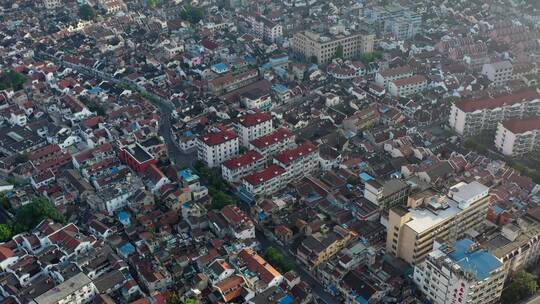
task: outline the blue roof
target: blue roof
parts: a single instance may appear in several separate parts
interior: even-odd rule
[[[123,211],[122,211],[118,213],[118,219],[123,222],[128,221],[129,219],[129,214],[127,212]]]
[[[283,93],[287,92],[288,89],[287,86],[280,84],[274,84],[276,85],[272,85],[272,89],[277,92],[279,93]]]
[[[364,181],[368,181],[373,179],[373,177],[368,174],[364,172],[363,172],[359,174],[359,177]]]
[[[469,239],[464,239],[454,243],[455,250],[447,255],[457,264],[464,270],[473,272],[476,276],[477,280],[482,280],[488,277],[490,273],[503,265],[497,258],[485,250],[479,249],[472,251],[468,249],[475,243]]]
[[[359,296],[356,297],[356,299],[357,303],[364,304],[369,304],[369,303],[364,297],[359,295]]]
[[[178,172],[178,173],[181,178],[187,182],[189,182],[193,180],[198,178],[198,175],[191,173],[193,172],[189,169],[185,169]]]
[[[498,215],[501,214],[504,210],[504,209],[497,205],[492,205],[491,208],[493,209],[494,213]]]
[[[228,70],[228,66],[226,64],[222,63],[217,63],[212,66],[215,70],[222,71],[226,71]]]
[[[125,244],[119,248],[120,252],[125,256],[127,256],[132,253],[135,252],[135,248],[131,243],[127,243]]]
[[[248,62],[255,62],[256,60],[256,58],[252,56],[248,55],[246,55],[242,58]]]
[[[188,137],[192,137],[193,136],[193,132],[189,130],[185,132],[184,135]]]
[[[288,295],[284,296],[284,297],[280,299],[278,303],[281,304],[289,304],[293,302],[293,298],[289,295]]]

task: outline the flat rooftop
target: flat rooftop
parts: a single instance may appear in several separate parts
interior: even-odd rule
[[[72,294],[81,288],[91,283],[90,278],[83,273],[79,273],[57,286],[43,294],[35,298],[35,301],[39,304],[48,304],[57,303],[61,300]]]
[[[436,210],[424,207],[420,208],[412,208],[408,210],[411,214],[411,220],[404,225],[406,225],[419,234],[439,224],[452,217],[453,217],[461,211],[457,202],[447,197],[444,197],[444,202],[447,206],[443,209],[438,209]]]
[[[503,265],[496,257],[485,250],[481,249],[473,250],[470,249],[474,242],[468,238],[454,243],[454,250],[448,254],[448,257],[464,271],[474,273],[477,280],[483,280],[489,277],[491,272],[495,271]]]
[[[459,203],[461,209],[467,208],[471,203],[476,201],[482,198],[487,196],[490,188],[476,181],[474,181],[468,184],[463,182],[457,184],[451,188],[448,194],[451,198]]]

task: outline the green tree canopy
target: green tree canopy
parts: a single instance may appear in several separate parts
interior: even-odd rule
[[[57,210],[55,206],[48,201],[45,197],[40,197],[35,199],[29,204],[22,206],[17,213],[16,216],[13,227],[13,233],[19,233],[30,230],[32,229],[43,220],[48,218],[56,222],[65,223],[65,219],[63,215]]]
[[[9,89],[18,90],[22,89],[27,80],[26,76],[24,74],[16,72],[12,70],[8,70],[3,72],[0,76],[0,90]]]
[[[528,297],[536,293],[538,289],[536,278],[533,274],[529,273],[524,270],[519,270],[515,275],[512,281],[504,290],[501,297],[501,303],[515,303]]]
[[[344,54],[344,50],[342,45],[341,44],[337,46],[334,57],[336,58],[340,58],[343,59]]]
[[[182,10],[180,15],[183,19],[188,21],[191,23],[198,23],[203,17],[203,10],[200,8],[195,7],[190,5],[186,6],[184,6]]]
[[[79,7],[79,16],[84,20],[88,20],[86,21],[92,20],[97,16],[97,12],[96,11],[93,7],[88,4],[84,4]]]
[[[6,224],[0,224],[0,242],[4,242],[10,240],[12,236],[12,231],[10,226]]]
[[[147,0],[147,5],[148,7],[153,8],[157,7],[161,2],[160,0]]]

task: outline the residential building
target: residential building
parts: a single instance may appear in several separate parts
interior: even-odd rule
[[[495,147],[505,155],[512,156],[521,156],[525,154],[540,150],[540,116],[535,116],[535,117],[516,119],[512,119],[497,123],[498,125],[495,140]]]
[[[379,71],[375,76],[375,83],[380,86],[388,89],[391,82],[401,79],[408,78],[413,76],[413,71],[411,67],[407,66],[400,66],[400,67],[385,69]]]
[[[256,151],[265,157],[272,156],[285,149],[289,148],[293,146],[295,137],[293,133],[289,130],[284,128],[280,128],[269,134],[262,136],[250,141],[250,148]]]
[[[469,239],[464,239],[448,244],[435,244],[434,248],[422,263],[415,266],[414,275],[414,282],[427,297],[431,303],[439,304],[456,303],[469,303],[480,304],[497,303],[501,295],[507,272],[503,264],[493,255],[484,249],[480,249],[476,243]]]
[[[267,111],[271,109],[273,104],[272,99],[270,93],[260,89],[256,88],[246,92],[241,95],[241,102],[245,108],[254,110],[259,111]]]
[[[306,58],[309,59],[313,57],[316,58],[318,63],[326,63],[336,56],[336,52],[340,46],[343,51],[343,58],[346,59],[356,57],[362,53],[371,52],[373,51],[373,43],[374,39],[372,34],[353,33],[346,31],[342,31],[341,33],[333,34],[330,33],[326,34],[317,33],[312,31],[303,31],[295,34],[292,39],[292,45],[293,52]]]
[[[416,75],[396,80],[389,82],[388,86],[388,90],[391,95],[399,97],[405,97],[410,95],[417,94],[421,92],[426,89],[427,85],[427,80],[424,76],[420,75]]]
[[[197,139],[197,151],[198,159],[204,162],[208,167],[212,168],[218,166],[225,161],[239,154],[239,140],[237,135],[232,131],[224,129],[225,130],[214,130],[202,136]]]
[[[254,284],[255,286],[254,290],[261,292],[269,288],[273,287],[278,286],[282,283],[284,278],[278,270],[277,270],[262,257],[253,250],[248,248],[243,250],[239,252],[238,257],[238,264],[240,268],[245,267],[251,272],[255,273],[258,279]]]
[[[127,145],[120,148],[119,158],[136,172],[140,173],[146,171],[149,167],[151,165],[156,163],[156,159],[141,145],[138,143],[134,143]]]
[[[262,196],[271,195],[285,186],[285,177],[286,170],[278,165],[273,164],[268,167],[260,171],[257,171],[242,178],[242,184],[243,188],[253,199],[258,196]]]
[[[446,241],[452,241],[464,236],[469,231],[477,230],[484,226],[489,200],[489,188],[477,182],[466,183],[462,182],[451,187],[447,195],[442,195],[430,189],[421,192],[410,196],[408,200],[408,209],[401,206],[391,208],[389,212],[386,247],[388,253],[401,258],[411,264],[416,264],[422,261],[432,249],[434,240],[439,239]]]
[[[317,232],[309,236],[301,242],[297,249],[296,255],[299,260],[310,268],[311,270],[328,260],[333,256],[344,248],[358,235],[354,232],[337,225],[330,231],[326,233]]]
[[[248,147],[250,141],[260,137],[268,134],[273,131],[273,127],[272,116],[268,113],[256,111],[248,111],[248,112],[234,119],[234,124],[235,130],[240,138],[240,144],[245,147]]]
[[[274,157],[273,162],[286,170],[285,179],[289,181],[299,180],[303,176],[314,174],[319,168],[319,164],[318,160],[319,156],[318,149],[315,145],[310,142],[306,142],[301,144],[295,148],[281,151]]]
[[[259,74],[257,69],[252,69],[250,70],[244,71],[236,73],[230,72],[209,81],[208,86],[211,92],[216,95],[220,95],[237,89],[245,86],[254,82],[259,79]]]
[[[243,240],[255,238],[255,227],[253,222],[249,216],[245,213],[238,207],[234,205],[227,205],[221,210],[221,214],[226,222],[228,227],[227,226],[227,231],[230,236],[235,239]]]
[[[514,79],[513,72],[513,68],[512,64],[508,61],[499,61],[501,62],[487,63],[483,65],[481,73],[487,77],[491,82],[491,86],[501,86],[506,84],[510,80]]]
[[[257,152],[252,150],[233,158],[226,161],[221,165],[223,179],[224,179],[230,183],[237,182],[243,177],[252,172],[258,170],[262,169],[265,163],[264,158],[261,154]]]
[[[97,290],[92,281],[88,276],[83,273],[78,273],[50,290],[33,299],[38,304],[42,304],[57,303],[61,304],[74,303],[88,303],[92,301],[97,292]]]
[[[366,8],[364,11],[364,15],[368,23],[374,24],[377,30],[384,32],[389,32],[393,33],[394,37],[399,40],[403,40],[411,38],[421,31],[422,19],[422,15],[407,7],[396,4],[389,4],[391,5],[379,6],[375,6],[371,8]]]
[[[402,205],[406,203],[411,186],[400,179],[391,179],[387,181],[380,182],[375,179],[369,179],[365,184],[364,197],[371,202],[383,209],[386,210],[398,205]]]
[[[267,41],[274,42],[280,39],[283,35],[283,29],[281,25],[268,19],[267,17],[261,15],[256,14],[246,17],[251,26],[254,33],[261,38]]]
[[[469,136],[477,134],[485,130],[495,130],[500,122],[511,119],[520,119],[529,116],[536,116],[540,115],[540,94],[535,90],[525,90],[520,92],[504,94],[492,98],[472,99],[458,101],[453,104],[450,112],[449,121],[450,126],[460,135]]]

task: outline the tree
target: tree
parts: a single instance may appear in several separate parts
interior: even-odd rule
[[[14,222],[13,229],[14,233],[18,233],[30,230],[43,220],[48,218],[56,222],[65,223],[65,219],[63,215],[44,197],[35,198],[30,204],[25,205],[19,209]]]
[[[341,44],[337,46],[334,57],[336,58],[340,58],[343,59],[344,53],[343,47]]]
[[[310,62],[314,64],[318,64],[318,58],[314,55],[313,54],[310,58]]]
[[[26,76],[23,74],[12,70],[8,70],[3,72],[0,76],[0,90],[9,89],[20,90],[26,82],[27,80]]]
[[[185,6],[181,12],[180,16],[185,20],[186,20],[193,24],[199,22],[203,17],[203,10],[200,8],[195,7],[190,5],[186,6]]]
[[[95,18],[97,15],[97,14],[94,8],[88,4],[84,4],[79,7],[79,15],[82,19],[87,21],[95,19]]]
[[[249,150],[248,148],[244,146],[240,146],[239,151],[240,154],[243,154],[249,151]]]
[[[0,242],[4,242],[10,240],[12,236],[12,231],[10,226],[6,224],[0,224]]]
[[[533,274],[529,273],[524,270],[521,270],[517,272],[512,281],[504,290],[501,297],[501,303],[514,303],[524,299],[536,293],[538,289],[538,283],[536,282],[536,278]]]
[[[1,208],[5,209],[6,210],[11,209],[11,206],[9,200],[6,195],[2,193],[1,195],[0,193],[0,204]]]
[[[160,4],[160,0],[147,0],[147,6],[153,9],[154,8],[158,5]]]

